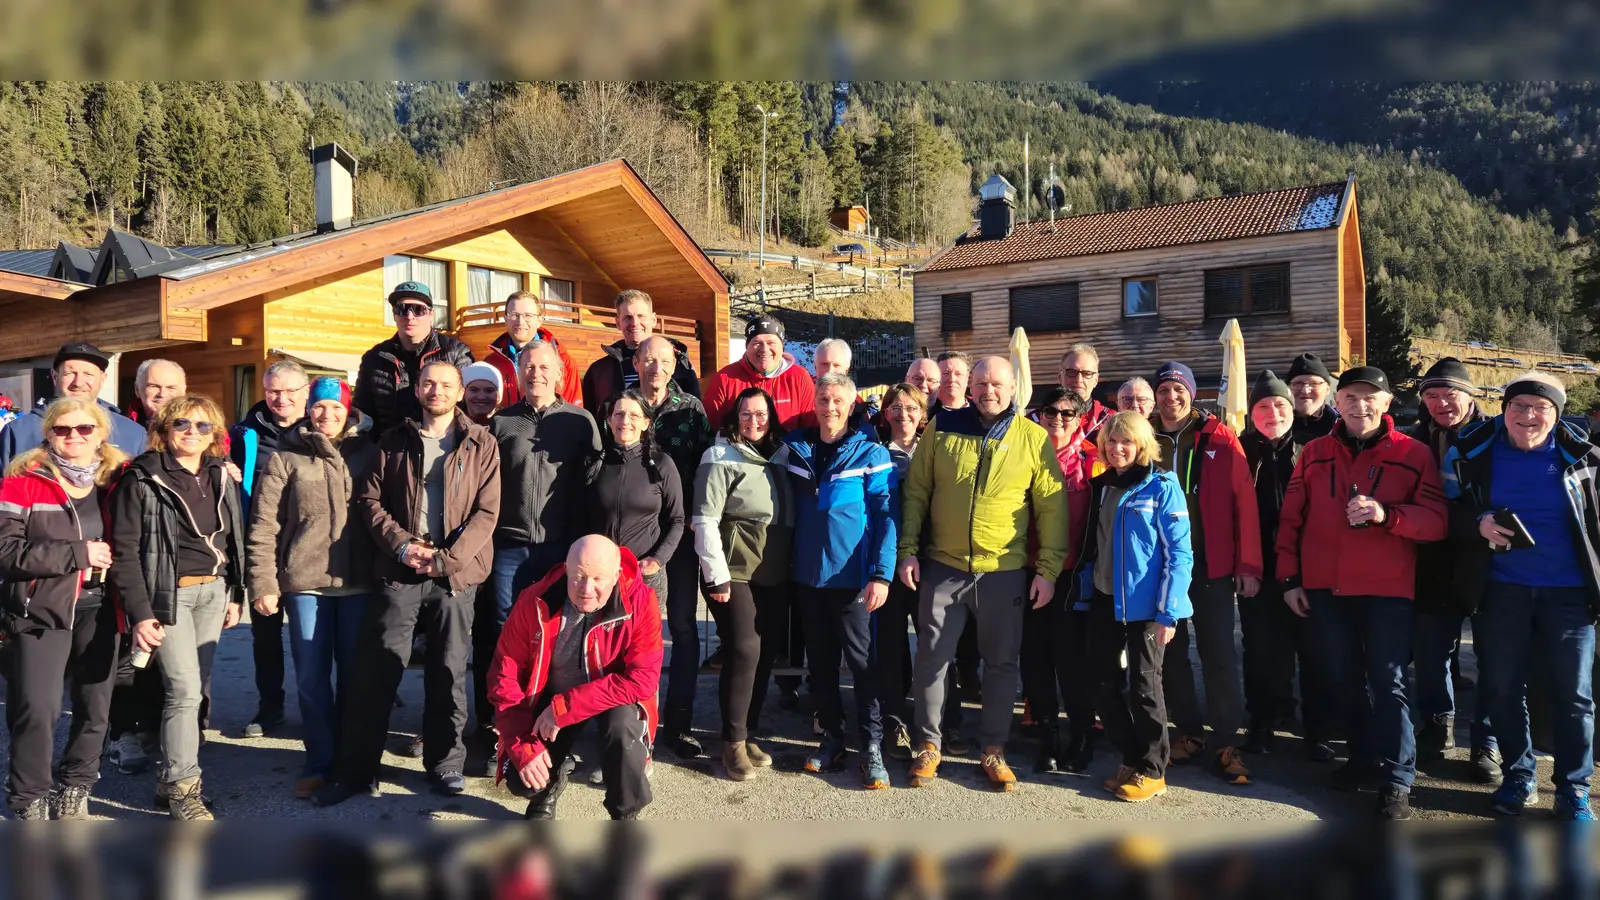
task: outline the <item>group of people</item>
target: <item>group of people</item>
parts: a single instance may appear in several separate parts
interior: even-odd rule
[[[1136,803],[1164,795],[1169,765],[1209,765],[1228,785],[1250,785],[1249,757],[1281,749],[1279,731],[1296,729],[1311,760],[1333,762],[1336,736],[1348,747],[1334,786],[1377,791],[1380,816],[1407,819],[1417,762],[1454,747],[1453,655],[1470,616],[1481,677],[1469,728],[1473,777],[1495,784],[1494,809],[1519,814],[1536,796],[1526,699],[1532,666],[1543,665],[1554,730],[1556,813],[1589,819],[1595,617],[1600,608],[1600,449],[1561,416],[1567,398],[1559,379],[1531,372],[1504,385],[1505,412],[1492,418],[1476,407],[1465,366],[1444,359],[1422,377],[1420,423],[1398,430],[1386,374],[1366,365],[1334,375],[1309,352],[1254,380],[1243,434],[1198,406],[1194,371],[1175,360],[1120,386],[1114,411],[1094,399],[1101,361],[1090,345],[1069,348],[1052,387],[1030,411],[1007,359],[948,352],[912,363],[902,383],[867,388],[851,380],[849,344],[832,339],[815,348],[815,375],[786,354],[784,324],[764,314],[747,322],[744,355],[700,383],[685,347],[657,333],[651,297],[630,289],[615,299],[619,336],[584,373],[541,321],[538,298],[519,291],[505,301],[505,330],[483,360],[434,325],[428,286],[408,281],[389,294],[397,334],[365,354],[354,386],[281,361],[264,372],[262,400],[229,429],[214,400],[188,392],[182,368],[160,359],[139,366],[134,419],[98,399],[110,359],[86,343],[63,346],[51,370],[59,396],[0,429],[0,559],[11,753],[6,802],[19,818],[84,818],[104,749],[124,773],[157,763],[157,801],[179,819],[210,819],[199,766],[217,638],[250,608],[258,705],[244,736],[272,734],[286,719],[282,633],[287,627],[306,756],[294,793],[323,806],[378,792],[380,767],[403,670],[422,656],[423,735],[412,745],[438,794],[461,794],[469,776],[491,777],[527,800],[529,818],[551,818],[571,773],[574,740],[594,722],[608,814],[631,819],[651,801],[649,770],[659,747],[685,759],[706,753],[694,730],[701,596],[718,624],[721,761],[731,780],[755,779],[773,760],[754,740],[775,668],[805,667],[818,741],[804,768],[824,773],[853,762],[864,789],[889,788],[895,759],[912,788],[936,779],[944,756],[973,754],[996,790],[1018,785],[1006,752],[1019,685],[1040,748],[1033,772],[1088,773],[1101,740],[1119,757],[1103,788]],[[74,717],[65,753],[53,759],[53,733],[68,682]],[[959,692],[982,699],[969,744]],[[779,678],[779,703],[797,705],[799,678]],[[841,663],[851,671],[851,711],[842,702]]]

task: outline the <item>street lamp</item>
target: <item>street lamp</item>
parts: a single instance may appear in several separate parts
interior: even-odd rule
[[[779,116],[777,111],[769,112],[758,102],[755,107],[761,115],[762,119],[761,195],[760,204],[760,221],[758,263],[758,269],[764,269],[765,260],[764,251],[766,199],[767,163],[766,145],[767,141],[767,120]]]

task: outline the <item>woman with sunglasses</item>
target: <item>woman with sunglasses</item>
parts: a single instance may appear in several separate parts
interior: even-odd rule
[[[202,798],[197,713],[204,681],[208,678],[221,630],[237,624],[242,612],[245,554],[239,484],[226,474],[222,414],[214,400],[192,393],[169,401],[150,422],[149,449],[131,462],[113,494],[111,506],[114,559],[109,575],[132,624],[134,650],[159,653],[166,692],[161,724],[161,755],[157,805],[167,805],[174,819],[212,820]]]
[[[118,645],[117,609],[105,597],[104,576],[113,559],[105,531],[105,499],[109,484],[127,457],[108,442],[112,423],[99,405],[67,398],[54,401],[44,410],[44,444],[15,458],[0,486],[0,619],[12,642],[11,666],[6,673],[10,760],[6,802],[16,819],[87,819],[87,800],[98,775],[108,719]],[[64,684],[71,676],[73,723],[59,769],[59,785],[52,791],[52,758]]]

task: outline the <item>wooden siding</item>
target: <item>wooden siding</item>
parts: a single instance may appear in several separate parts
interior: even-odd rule
[[[1332,360],[1340,357],[1338,232],[1332,229],[1227,241],[918,274],[914,289],[916,345],[934,355],[947,348],[983,355],[1009,355],[1009,292],[1011,287],[1077,281],[1080,286],[1080,328],[1070,332],[1029,333],[1030,360],[1036,383],[1052,383],[1059,359],[1067,347],[1081,340],[1095,344],[1101,355],[1101,384],[1114,384],[1135,374],[1148,376],[1163,359],[1176,359],[1190,364],[1203,379],[1220,376],[1223,351],[1218,339],[1226,319],[1203,317],[1204,274],[1207,270],[1285,262],[1290,263],[1290,312],[1239,317],[1245,334],[1247,363],[1253,373],[1267,367],[1284,368],[1295,355],[1309,350]],[[1121,311],[1123,278],[1158,276],[1158,316],[1124,318]],[[973,328],[969,331],[940,334],[941,295],[971,292]]]
[[[163,334],[163,311],[158,280],[129,282],[98,289],[92,301],[35,297],[0,302],[0,313],[6,324],[0,331],[0,360],[24,359],[51,353],[64,343],[80,340],[87,341],[108,352],[156,347],[168,342]]]
[[[88,287],[87,285],[28,275],[20,273],[0,270],[0,301],[42,298],[56,300],[68,298],[73,294]]]
[[[259,379],[266,364],[266,348],[264,344],[262,303],[259,298],[205,313],[207,340],[125,353],[120,364],[131,385],[131,376],[140,362],[150,358],[169,359],[184,368],[189,392],[205,394],[218,402],[230,422],[238,419],[248,409],[234,409],[234,374],[236,366],[254,365],[256,381],[250,385],[252,402],[262,398]],[[127,406],[134,402],[133,396],[123,396],[122,403]]]

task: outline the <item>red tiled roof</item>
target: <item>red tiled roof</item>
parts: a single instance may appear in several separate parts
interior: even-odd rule
[[[1251,194],[1227,196],[1161,206],[1105,212],[1056,219],[1053,226],[1048,220],[1018,224],[1010,235],[1002,239],[980,240],[976,228],[921,267],[926,272],[1134,250],[1336,227],[1346,182],[1338,182]]]

